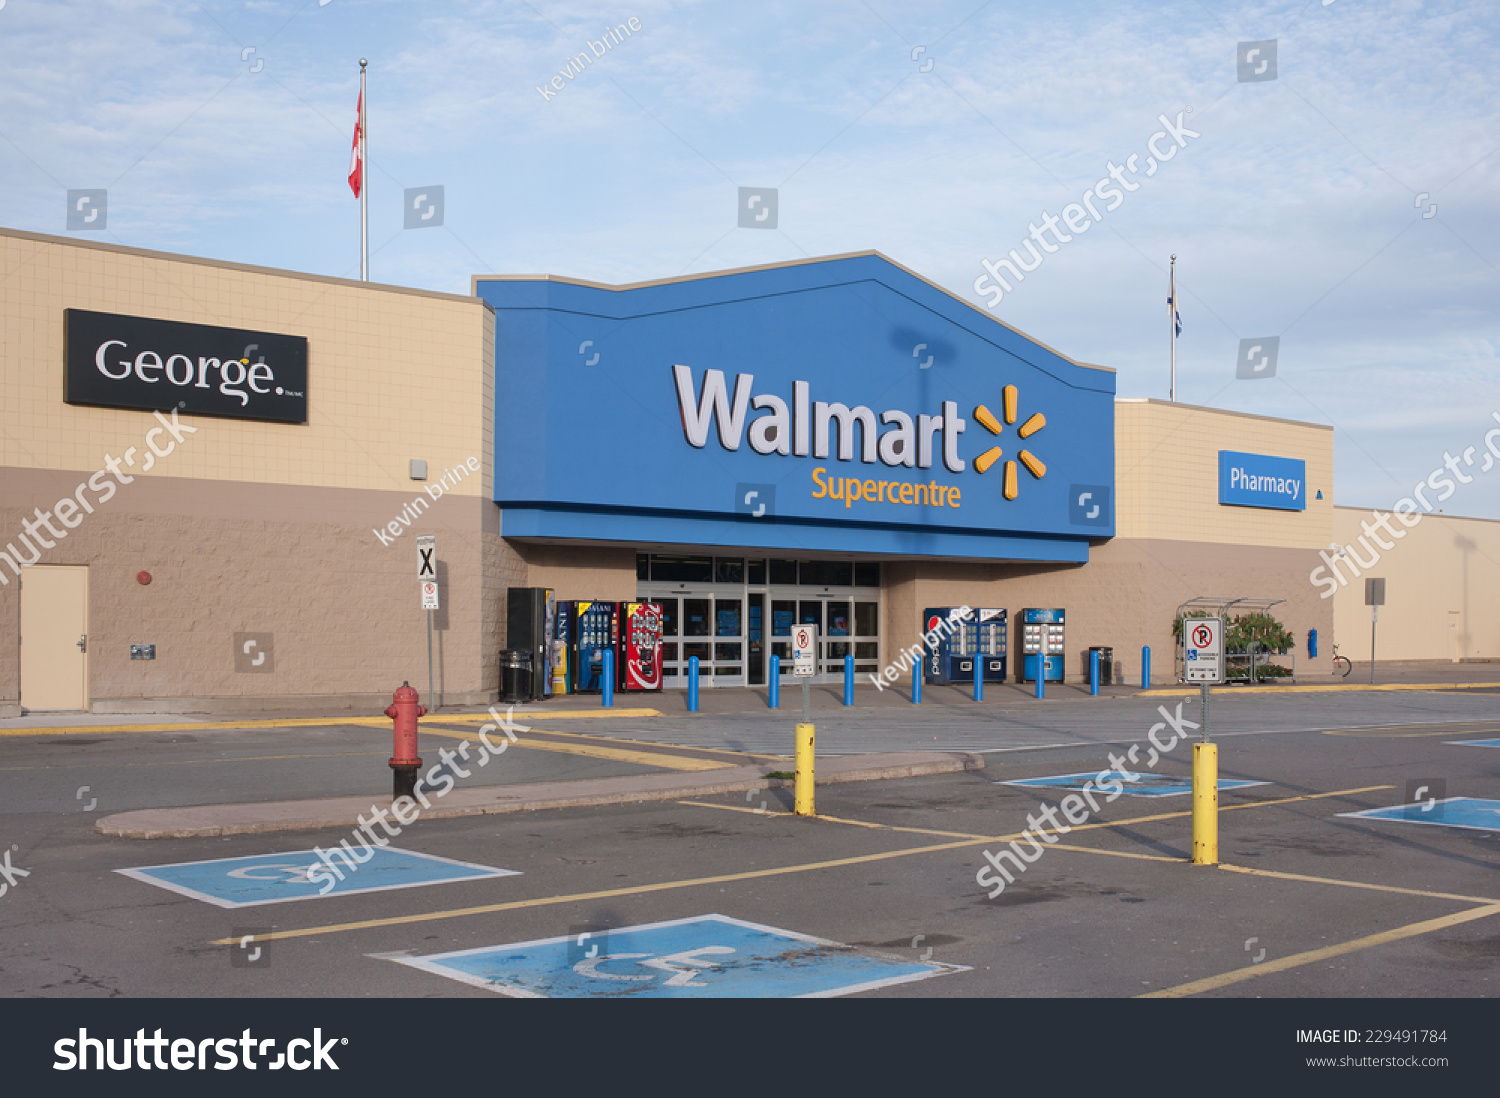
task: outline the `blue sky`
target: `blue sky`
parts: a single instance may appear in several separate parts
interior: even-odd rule
[[[1500,168],[1500,5],[1420,2],[894,3],[885,0],[747,4],[620,0],[601,4],[390,0],[0,0],[0,224],[63,235],[68,188],[108,188],[108,226],[91,239],[330,275],[358,276],[358,206],[345,183],[361,56],[370,58],[372,279],[462,293],[475,273],[546,273],[622,282],[875,248],[976,304],[981,263],[1020,246],[1044,211],[1056,215],[1153,137],[1163,113],[1200,133],[1090,230],[1063,245],[1001,300],[994,314],[1074,358],[1115,367],[1121,396],[1167,396],[1167,262],[1176,252],[1182,317],[1178,395],[1183,401],[1334,425],[1339,503],[1384,507],[1499,424],[1500,223],[1493,201]],[[548,98],[537,91],[605,30],[634,19],[640,27]],[[1447,512],[1500,518],[1500,465],[1446,502]],[[778,229],[737,228],[738,187],[778,188]],[[403,188],[444,186],[444,225],[403,230]],[[1274,379],[1235,378],[1241,339],[1281,338]],[[1239,80],[1239,42],[1276,40],[1276,79]]]

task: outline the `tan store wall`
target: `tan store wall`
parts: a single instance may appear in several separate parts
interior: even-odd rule
[[[426,458],[433,478],[477,456],[483,473],[459,485],[454,494],[492,498],[489,455],[493,426],[493,312],[480,300],[230,264],[0,229],[0,403],[7,411],[7,429],[0,437],[0,468],[97,470],[107,451],[117,456],[130,446],[144,450],[143,433],[155,424],[149,413],[63,404],[63,309],[73,308],[305,336],[309,342],[309,424],[295,425],[200,417],[184,419],[200,430],[146,475],[400,491],[408,489],[408,458]]]
[[[1500,521],[1431,514],[1421,515],[1417,525],[1406,529],[1393,516],[1387,523],[1405,536],[1396,539],[1379,529],[1374,530],[1391,548],[1381,549],[1376,539],[1365,535],[1364,522],[1374,526],[1373,513],[1367,509],[1336,507],[1332,541],[1347,548],[1338,572],[1345,582],[1326,601],[1333,603],[1340,653],[1358,661],[1370,658],[1370,609],[1364,605],[1364,577],[1385,578],[1387,604],[1381,608],[1376,633],[1376,660],[1500,660]]]
[[[1295,669],[1301,681],[1330,671],[1326,639],[1322,640],[1318,660],[1307,659],[1306,632],[1314,628],[1327,639],[1333,628],[1333,609],[1305,579],[1319,558],[1309,550],[1139,539],[1117,540],[1094,548],[1087,566],[1057,566],[905,563],[888,566],[887,603],[893,627],[887,632],[886,661],[900,646],[919,643],[923,608],[964,605],[1006,608],[1010,612],[1010,676],[1015,680],[1017,623],[1021,609],[1061,607],[1066,610],[1066,681],[1087,681],[1087,651],[1090,646],[1113,647],[1118,681],[1139,686],[1143,646],[1152,649],[1152,682],[1173,682],[1175,644],[1171,629],[1177,607],[1197,595],[1230,593],[1285,600],[1271,611],[1297,637],[1295,651],[1273,661]]]
[[[41,564],[87,564],[90,569],[90,693],[97,709],[154,711],[359,704],[385,696],[406,677],[426,692],[425,617],[417,604],[415,532],[437,532],[444,601],[436,637],[447,701],[494,697],[506,581],[522,567],[500,537],[492,493],[494,316],[476,299],[206,261],[0,229],[0,399],[9,416],[0,438],[0,550],[24,548],[22,524],[38,507],[45,511],[133,446],[138,458],[110,500],[88,492],[96,508],[41,554]],[[184,416],[181,441],[148,472],[141,467],[152,414],[63,404],[63,309],[68,307],[305,336],[309,342],[309,424],[295,425]],[[0,715],[14,712],[19,698],[19,580],[0,558]],[[231,657],[234,632],[275,632],[277,669],[271,673],[235,672]],[[156,661],[129,661],[130,643],[157,643]],[[411,457],[428,461],[430,491],[408,476]],[[150,587],[134,582],[140,569],[154,574]],[[465,472],[441,485],[449,468]]]
[[[1116,401],[1116,538],[1144,538],[1317,549],[1327,546],[1332,530],[1333,441],[1331,427],[1155,400],[1129,399]],[[1305,460],[1307,475],[1307,511],[1298,512],[1218,504],[1218,451],[1230,450]]]

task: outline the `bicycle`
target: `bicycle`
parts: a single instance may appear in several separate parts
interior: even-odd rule
[[[1336,642],[1332,647],[1333,674],[1338,675],[1342,667],[1342,677],[1347,678],[1352,670],[1352,663],[1347,657],[1339,655]]]

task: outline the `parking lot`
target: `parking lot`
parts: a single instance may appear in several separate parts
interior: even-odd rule
[[[1190,750],[1185,739],[1147,763],[1158,706],[1196,722],[1199,698],[1182,694],[974,703],[938,698],[919,708],[819,708],[819,752],[826,758],[910,750],[974,754],[983,769],[819,786],[816,819],[794,817],[787,783],[670,799],[416,820],[382,843],[350,842],[362,859],[324,895],[306,869],[352,833],[350,827],[143,840],[100,835],[98,820],[142,809],[367,794],[372,805],[389,803],[387,722],[126,721],[47,730],[10,726],[0,738],[0,838],[13,868],[0,902],[0,996],[739,996],[852,995],[909,997],[1126,996],[1486,997],[1500,992],[1500,846],[1500,700],[1482,689],[1214,696],[1211,731],[1220,748],[1220,866],[1190,866]],[[612,715],[556,708],[531,714],[515,746],[462,780],[479,786],[651,779],[664,773],[702,782],[738,765],[790,771],[792,712],[658,715],[643,709]],[[1118,796],[1028,848],[1028,820],[1093,774],[1124,769]],[[477,714],[424,719],[423,758],[476,737]],[[1015,839],[1031,857],[993,899],[975,878]]]

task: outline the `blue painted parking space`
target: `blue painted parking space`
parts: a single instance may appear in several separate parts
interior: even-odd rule
[[[317,898],[324,895],[343,895],[515,875],[518,871],[473,864],[392,847],[376,847],[362,864],[343,856],[343,846],[336,846],[325,861],[314,849],[115,870],[122,875],[220,907],[236,908]],[[363,856],[368,848],[355,847]]]
[[[1126,775],[1112,770],[1105,773],[1101,783],[1099,772],[1090,772],[994,782],[994,784],[1024,787],[1051,788],[1072,791],[1082,791],[1090,782],[1097,793],[1104,784],[1116,781],[1121,782],[1125,795],[1153,797],[1188,794],[1192,792],[1191,777],[1177,777],[1137,772]],[[1219,779],[1218,790],[1224,791],[1268,784],[1266,781]]]
[[[1369,819],[1396,822],[1404,822],[1489,831],[1500,831],[1500,801],[1463,797],[1451,797],[1443,800],[1436,800],[1337,814],[1341,817]]]
[[[838,996],[965,971],[965,966],[871,955],[835,942],[714,914],[583,934],[520,942],[420,957],[392,957],[396,962],[513,997],[580,998],[769,998]]]
[[[1492,748],[1500,748],[1500,738],[1495,739],[1489,739],[1469,741],[1445,741],[1446,744],[1464,746],[1476,746]]]

